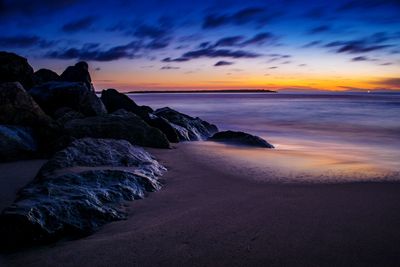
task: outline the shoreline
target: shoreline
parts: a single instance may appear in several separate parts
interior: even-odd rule
[[[143,200],[125,203],[130,213],[127,220],[109,223],[91,236],[73,241],[60,241],[52,245],[34,248],[2,256],[5,266],[119,266],[123,265],[146,266],[207,266],[246,266],[284,265],[295,266],[392,266],[400,264],[400,248],[396,245],[400,239],[400,183],[388,182],[329,184],[274,184],[256,181],[250,172],[246,172],[246,166],[234,166],[235,162],[221,166],[214,162],[210,163],[206,155],[212,151],[204,150],[193,153],[193,145],[189,143],[180,143],[173,150],[146,149],[167,167],[168,171],[161,179],[166,182],[161,190],[151,194]],[[243,172],[233,174],[232,167],[244,168]],[[2,194],[15,189],[2,187]],[[4,163],[0,167],[4,173]]]

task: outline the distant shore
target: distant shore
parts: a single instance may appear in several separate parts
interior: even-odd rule
[[[145,90],[137,91],[130,91],[126,93],[128,94],[143,94],[162,93],[166,93],[170,94],[177,93],[278,93],[277,91],[260,89],[243,89],[235,90],[231,89],[229,90],[177,90],[173,91],[163,90],[159,90],[143,91]]]

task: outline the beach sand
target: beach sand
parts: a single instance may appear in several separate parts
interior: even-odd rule
[[[376,182],[324,184],[263,183],[258,175],[266,175],[229,160],[220,161],[213,151],[206,148],[199,149],[199,144],[179,144],[175,150],[148,149],[169,171],[162,177],[166,185],[158,192],[152,193],[144,200],[127,203],[130,214],[128,220],[115,222],[106,225],[93,235],[78,240],[58,242],[52,245],[34,248],[1,256],[0,264],[7,266],[400,266],[400,183],[390,182]],[[29,160],[28,164],[14,163],[0,165],[1,181],[1,207],[8,205],[13,199],[17,189],[32,178],[42,162]],[[6,176],[15,180],[6,181]]]

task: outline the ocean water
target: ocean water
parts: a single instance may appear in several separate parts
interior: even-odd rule
[[[238,93],[234,94],[220,93],[182,94],[130,94],[131,98],[141,105],[148,105],[154,108],[158,108],[167,106],[187,114],[200,117],[215,124],[222,130],[239,130],[261,136],[274,145],[276,149],[272,150],[237,147],[209,142],[202,142],[201,145],[210,147],[219,153],[221,157],[228,157],[243,161],[261,170],[279,170],[278,176],[296,180],[307,180],[317,176],[322,180],[349,181],[372,180],[400,180],[400,94],[388,93],[306,94],[258,93]]]

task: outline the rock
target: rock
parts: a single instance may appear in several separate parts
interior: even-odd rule
[[[130,112],[119,110],[119,111],[106,115],[72,120],[67,122],[64,126],[67,131],[74,137],[79,138],[87,137],[100,138],[123,139],[137,145],[150,147],[163,148],[169,148],[169,143],[167,137],[158,129],[151,127],[138,116]]]
[[[31,128],[27,127],[16,126],[6,125],[0,125],[0,162],[25,159],[34,156],[37,151],[38,147],[36,140],[33,136],[33,132]]]
[[[252,135],[244,132],[228,131],[224,131],[216,133],[211,137],[210,136],[209,140],[219,142],[233,143],[234,144],[250,146],[268,148],[274,148],[274,146],[270,144],[265,140],[257,136]]]
[[[7,82],[19,82],[23,85],[25,89],[31,88],[33,84],[33,68],[29,64],[26,58],[20,56],[13,53],[5,52],[0,50],[0,83]]]
[[[187,115],[179,112],[167,107],[156,110],[155,113],[156,115],[165,119],[172,123],[172,126],[177,125],[181,127],[181,128],[175,128],[179,136],[182,141],[190,141],[205,140],[213,134],[219,131],[216,126],[198,118],[194,118]],[[187,136],[182,130],[182,128],[187,130]]]
[[[83,114],[72,109],[67,107],[63,107],[55,111],[54,115],[54,119],[60,124],[63,125],[67,122],[71,120],[84,118],[85,117]]]
[[[149,116],[147,120],[145,120],[149,125],[158,129],[165,134],[169,141],[173,143],[178,143],[179,141],[179,137],[177,132],[173,126],[165,119],[149,113]]]
[[[105,223],[126,218],[127,214],[123,208],[123,202],[145,197],[147,193],[160,189],[158,178],[167,170],[141,148],[133,146],[128,141],[120,140],[88,139],[75,140],[68,148],[59,152],[42,167],[34,181],[29,184],[21,190],[14,204],[4,210],[0,218],[0,235],[2,239],[1,243],[6,249],[46,242],[53,241],[61,237],[86,235],[95,231]]]
[[[101,95],[101,99],[109,113],[111,113],[121,109],[134,113],[139,116],[144,120],[148,119],[148,114],[154,111],[150,107],[144,106],[143,107],[138,105],[131,99],[127,95],[120,93],[114,89],[108,89],[102,91]]]
[[[56,81],[59,79],[59,75],[53,71],[48,69],[41,69],[33,73],[33,82],[35,86],[37,86],[47,82]]]
[[[93,116],[105,114],[107,113],[103,104],[93,91],[90,90],[85,84],[78,82],[50,82],[34,87],[28,91],[29,93],[45,112],[53,116],[56,110],[63,107],[68,107],[85,115],[86,116]]]
[[[89,90],[93,92],[95,91],[91,80],[90,74],[88,70],[89,68],[88,63],[81,61],[72,66],[67,67],[65,71],[60,75],[59,79],[60,81],[75,82],[83,82]]]
[[[51,124],[51,118],[46,115],[33,99],[23,88],[19,82],[9,82],[7,83],[0,84],[0,124],[6,124],[28,126],[34,126],[36,127]]]

